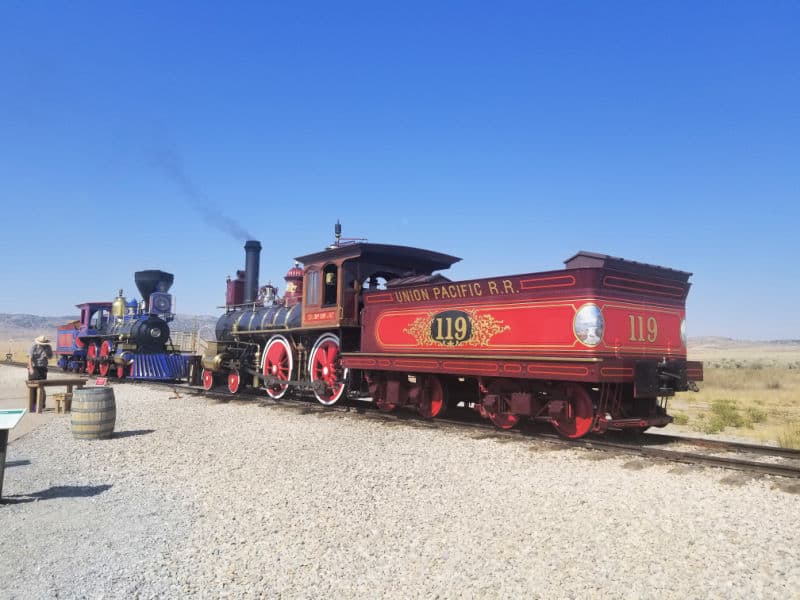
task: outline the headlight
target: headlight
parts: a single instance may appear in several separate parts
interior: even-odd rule
[[[573,332],[577,339],[583,344],[590,347],[595,347],[602,341],[604,330],[604,320],[600,308],[596,305],[592,303],[587,303],[580,307],[574,318],[573,325]]]
[[[151,337],[155,339],[160,338],[162,333],[160,328],[156,327],[154,327],[150,329],[150,333]]]
[[[686,337],[686,323],[685,318],[681,320],[680,327],[680,336],[682,345],[685,347],[687,342]]]

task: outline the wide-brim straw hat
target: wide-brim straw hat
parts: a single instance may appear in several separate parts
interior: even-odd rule
[[[49,344],[50,340],[45,336],[41,335],[34,340],[38,344]]]

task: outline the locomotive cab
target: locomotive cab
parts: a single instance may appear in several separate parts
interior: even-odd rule
[[[303,289],[305,293],[302,327],[357,327],[360,323],[360,312],[363,307],[363,292],[385,288],[410,279],[425,281],[445,279],[440,275],[433,275],[434,271],[448,268],[461,259],[448,255],[411,247],[356,242],[332,246],[324,251],[296,258],[305,266]]]

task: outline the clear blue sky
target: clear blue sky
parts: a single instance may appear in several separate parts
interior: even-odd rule
[[[334,221],[341,218],[345,236],[430,248],[464,258],[449,274],[458,279],[562,268],[562,262],[581,248],[694,272],[688,307],[688,334],[757,339],[800,338],[798,240],[800,229],[800,5],[796,2],[283,2],[277,3],[17,2],[0,3],[0,200],[3,206],[0,312],[69,315],[78,301],[111,299],[120,286],[133,296],[133,270],[158,267],[175,273],[174,291],[180,312],[213,314],[224,299],[224,278],[244,265],[243,236],[262,240],[262,279],[280,283],[295,256],[318,250],[332,240]]]

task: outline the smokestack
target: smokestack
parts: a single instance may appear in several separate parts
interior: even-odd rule
[[[259,278],[260,254],[262,247],[259,241],[253,240],[248,240],[244,246],[246,257],[246,265],[244,299],[245,304],[254,302],[258,296]]]
[[[135,283],[142,296],[146,308],[149,304],[150,295],[154,292],[167,292],[173,284],[174,279],[174,275],[160,270],[146,270],[134,273]]]

